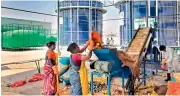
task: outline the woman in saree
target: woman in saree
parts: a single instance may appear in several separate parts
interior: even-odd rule
[[[70,51],[71,53],[70,59],[72,68],[72,73],[70,75],[71,91],[70,90],[71,95],[82,95],[82,91],[80,79],[80,75],[79,70],[80,70],[81,62],[86,60],[90,59],[92,54],[92,52],[91,48],[88,54],[89,55],[82,55],[81,53],[88,47],[89,43],[88,41],[85,46],[81,49],[79,47],[76,43],[71,43],[68,47],[67,51]]]
[[[48,50],[47,50],[45,59],[44,72],[45,77],[44,78],[44,95],[55,95],[57,91],[56,84],[57,84],[56,81],[57,83],[56,78],[56,74],[58,74],[58,70],[56,64],[56,56],[54,51],[55,49],[55,42],[51,42],[47,43]]]

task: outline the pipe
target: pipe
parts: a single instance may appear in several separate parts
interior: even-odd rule
[[[148,10],[149,6],[148,8],[149,0],[147,0],[146,3],[146,25],[148,28],[148,21],[149,13],[148,15],[149,12],[149,8]]]
[[[90,3],[89,6],[89,37],[90,39],[90,35],[92,30],[92,11],[91,13],[92,9],[91,6],[92,8],[92,0],[90,0],[89,3]]]
[[[132,1],[130,1],[130,32],[131,30],[130,35],[130,41],[132,38],[133,26],[133,8]],[[129,43],[129,40],[128,41]]]
[[[72,33],[73,35],[72,30],[72,19],[70,19],[70,28],[71,40],[71,44],[73,41],[72,39],[73,37]],[[70,18],[72,18],[72,8],[70,8],[69,13],[70,11],[69,15],[70,13]],[[72,6],[71,0],[70,1],[70,6]]]
[[[158,0],[156,0],[156,22],[158,25],[157,21],[158,23]],[[156,32],[157,44],[159,42],[158,35],[158,28],[159,30],[158,26]]]
[[[60,39],[59,36],[59,32],[60,34],[59,29],[59,0],[57,0],[57,16],[58,14],[57,21],[57,36],[58,34],[57,39],[57,43],[58,55],[60,53],[59,44]]]
[[[179,21],[179,17],[178,19],[179,15],[178,17],[179,12],[178,14],[179,11],[178,0],[177,1],[177,26],[178,38],[178,46],[180,46],[180,32],[179,25],[180,27]]]
[[[80,19],[79,21],[79,7],[77,9],[77,14],[76,12],[77,16],[77,43],[80,44],[80,40],[79,35],[80,32],[79,27],[80,29],[79,23]],[[77,5],[78,3],[78,7],[79,5],[79,0],[78,1]],[[88,22],[87,19],[86,21]]]

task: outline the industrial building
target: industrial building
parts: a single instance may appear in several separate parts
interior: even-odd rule
[[[121,44],[119,45],[127,46],[129,42],[130,42],[136,31],[140,26],[144,28],[147,24],[146,24],[147,19],[146,17],[148,16],[148,26],[151,27],[157,27],[156,36],[156,38],[155,38],[159,45],[162,44],[169,46],[178,46],[180,43],[180,37],[179,32],[180,34],[179,28],[180,28],[178,24],[179,22],[178,15],[179,11],[178,4],[178,0],[176,1],[167,1],[157,0],[137,1],[125,0],[121,0],[116,3],[116,8],[120,9],[120,17],[122,18],[120,28],[120,40]],[[156,26],[153,25],[156,24]]]
[[[48,29],[52,29],[51,26],[52,28],[52,23],[51,22],[47,22],[43,21],[45,22],[41,21],[31,20],[24,19],[20,19],[7,17],[1,17],[1,25],[10,24],[21,24],[32,25],[41,26]]]
[[[62,46],[66,46],[72,42],[75,42],[80,45],[85,44],[88,39],[89,39],[89,35],[91,31],[92,30],[94,29],[100,33],[102,37],[102,29],[103,23],[102,25],[103,14],[107,12],[105,11],[107,10],[103,9],[103,5],[101,1],[99,0],[83,0],[85,1],[79,0],[62,0],[60,3],[60,8],[59,6],[60,12],[61,13],[59,13],[62,18],[60,22],[62,22],[60,25],[60,45]]]

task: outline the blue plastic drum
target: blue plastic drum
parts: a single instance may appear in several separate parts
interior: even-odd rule
[[[60,57],[59,59],[59,63],[63,65],[69,65],[70,63],[70,57]]]

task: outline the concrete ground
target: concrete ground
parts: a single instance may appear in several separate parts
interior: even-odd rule
[[[33,61],[32,63],[16,64],[11,65],[7,65],[1,66],[1,81],[2,91],[1,89],[2,95],[40,95],[43,87],[43,81],[34,82],[25,84],[24,86],[16,88],[10,88],[4,87],[6,84],[14,82],[20,80],[24,80],[32,76],[37,73],[38,73],[36,65]],[[16,62],[30,60],[44,58],[46,53],[47,48],[45,47],[43,48],[38,48],[34,50],[15,51],[11,51],[5,50],[1,51],[1,65],[5,64],[6,63]],[[44,60],[42,60],[41,62],[40,60],[41,73],[43,72],[43,68],[42,70],[44,64]],[[65,51],[61,51],[61,56],[65,56],[69,55],[69,53]]]
[[[24,95],[40,95],[43,88],[43,81],[39,81],[30,83],[29,82],[23,86],[15,88],[11,88],[5,87],[5,83],[6,84],[16,81],[21,80],[25,80],[27,78],[31,77],[32,75],[37,73],[37,70],[29,70],[31,71],[27,71],[11,75],[7,76],[5,76],[1,77],[2,83],[2,95],[11,95],[15,94]]]
[[[37,73],[38,73],[35,63],[26,63],[28,64],[23,64],[11,65],[1,66],[1,83],[2,91],[1,89],[2,95],[41,95],[41,92],[43,88],[43,81],[39,81],[25,84],[24,86],[15,88],[9,88],[5,87],[6,84],[11,83],[15,81],[22,80],[24,80],[28,78]],[[7,63],[21,61],[34,59],[43,58],[45,57],[45,55],[47,48],[42,48],[40,49],[35,50],[17,51],[1,51],[2,63],[2,64]],[[154,76],[153,80],[155,84],[158,85],[166,85],[166,82],[164,81],[165,77],[161,76],[162,74],[165,75],[165,73],[160,73],[156,76]],[[42,69],[44,64],[44,60],[43,59],[40,63],[41,68],[41,72],[43,72],[43,70]],[[68,53],[65,51],[61,51],[63,56],[68,56]],[[118,80],[114,80],[113,83],[116,83],[121,84],[121,80],[120,79]],[[150,80],[147,80],[147,83],[150,83],[152,80],[148,79]]]
[[[19,50],[14,51],[10,51],[6,50],[1,51],[1,58],[2,56],[1,61],[2,59],[1,64],[13,62],[24,61],[26,60],[37,59],[46,57],[44,56],[46,52],[47,48],[43,47],[45,48],[41,47],[43,48],[38,48],[34,50],[26,50],[22,51],[22,50],[17,51]]]
[[[32,83],[28,83],[21,87],[15,88],[10,88],[4,87],[6,84],[14,82],[20,80],[25,80],[25,79],[30,77],[34,74],[38,73],[37,68],[36,70],[36,65],[33,61],[32,63],[19,64],[15,64],[11,65],[1,66],[1,81],[2,95],[34,95],[42,93],[40,92],[42,91],[37,91],[42,89],[42,81],[40,81]],[[23,61],[35,59],[43,58],[45,54],[46,50],[46,48],[42,48],[34,50],[16,51],[11,51],[5,50],[7,51],[1,51],[1,59],[2,57],[1,65],[6,64],[4,63],[9,63],[14,62]],[[44,61],[40,61],[41,72],[42,72],[42,68],[44,63]]]

